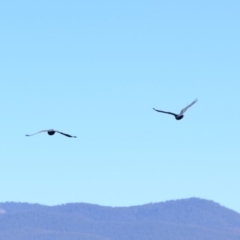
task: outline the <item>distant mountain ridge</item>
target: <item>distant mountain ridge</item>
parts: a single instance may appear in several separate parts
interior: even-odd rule
[[[46,206],[38,204],[18,203],[12,202],[0,203],[0,240],[48,240],[52,239],[61,240],[133,240],[173,240],[240,240],[240,214],[234,211],[224,207],[212,201],[196,198],[189,199],[175,200],[165,202],[145,204],[146,205],[127,207],[108,207],[84,203],[71,203],[54,206]]]

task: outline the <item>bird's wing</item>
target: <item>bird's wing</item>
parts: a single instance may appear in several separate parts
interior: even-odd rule
[[[36,134],[44,132],[48,132],[48,130],[43,130],[41,131],[40,131],[36,133],[30,135],[26,134],[26,136],[32,136]]]
[[[170,112],[169,112],[158,110],[154,108],[153,108],[155,111],[163,113],[170,114],[176,116],[177,116],[177,114]]]
[[[57,132],[65,136],[69,137],[76,138],[76,136],[73,136],[59,131],[54,131]]]
[[[198,101],[196,98],[193,102],[181,110],[180,114],[178,115],[182,115],[185,111],[186,112],[189,107],[190,107]]]

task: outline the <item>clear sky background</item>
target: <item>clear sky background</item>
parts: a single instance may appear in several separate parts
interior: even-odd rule
[[[1,146],[0,202],[11,201],[37,203],[52,205],[74,202],[84,202],[112,206],[126,206],[193,197],[197,197],[212,200],[236,211],[240,212],[240,130],[239,126],[240,116],[240,30],[240,4],[239,0],[167,1],[152,0],[90,1],[69,0],[13,1],[1,1],[0,8],[0,62]],[[182,121],[176,121],[173,116],[154,112],[152,107],[177,113],[196,98],[200,100],[187,111]],[[45,132],[30,138],[24,136],[50,127],[77,136],[75,140],[58,134],[49,137]]]

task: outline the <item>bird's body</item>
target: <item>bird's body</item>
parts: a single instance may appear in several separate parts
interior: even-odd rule
[[[176,120],[180,120],[184,117],[184,113],[188,110],[187,109],[197,102],[197,99],[195,100],[190,104],[184,108],[183,108],[179,114],[174,114],[176,113],[169,112],[158,110],[154,108],[153,109],[158,112],[169,114],[174,116]]]
[[[51,129],[47,130],[43,130],[36,133],[29,135],[25,135],[28,136],[32,136],[39,133],[46,132],[49,134],[47,135],[51,135],[51,136],[55,134],[56,132],[68,137],[76,138],[76,136],[73,136],[62,132]]]
[[[47,134],[48,132],[48,135],[54,135],[55,133],[55,131],[53,130],[48,130]]]

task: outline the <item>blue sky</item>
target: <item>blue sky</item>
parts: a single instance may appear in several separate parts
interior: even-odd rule
[[[0,201],[18,201],[54,205],[69,202],[85,202],[113,206],[128,206],[183,198],[198,197],[213,200],[240,213],[239,171],[240,141],[239,119],[240,93],[239,68],[240,62],[239,1],[203,1],[196,3],[190,0],[176,1],[75,1],[10,1],[1,2],[0,13],[0,57],[1,69],[0,73],[1,131],[1,146],[0,156],[1,162]],[[154,112],[151,107],[169,111],[178,112],[197,97],[199,101],[187,111],[183,120],[177,121],[171,116]],[[50,127],[77,136],[75,140],[59,135],[49,136],[45,133],[29,138],[24,136]]]

